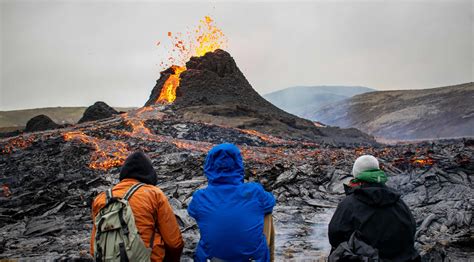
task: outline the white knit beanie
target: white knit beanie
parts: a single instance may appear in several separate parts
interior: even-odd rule
[[[356,177],[362,172],[368,170],[379,169],[379,163],[377,159],[374,156],[370,155],[363,155],[356,159],[353,166],[352,173],[353,176]]]

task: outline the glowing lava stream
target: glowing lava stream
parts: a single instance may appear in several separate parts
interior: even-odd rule
[[[68,132],[63,135],[64,141],[76,140],[88,144],[92,146],[94,150],[91,156],[89,167],[92,169],[106,170],[114,167],[122,165],[129,153],[128,146],[127,144],[121,141],[116,141],[101,139],[89,136],[80,131],[71,131],[73,132]]]
[[[169,76],[167,80],[165,82],[161,90],[160,95],[157,101],[159,103],[173,103],[176,98],[176,91],[180,83],[180,74],[187,69],[185,68],[187,67],[182,67],[173,65],[172,68],[174,72],[173,74]]]
[[[193,56],[197,57],[204,56],[206,53],[216,51],[214,50],[224,48],[227,44],[227,40],[222,30],[215,26],[211,17],[205,16],[203,20],[200,20],[199,26],[193,31],[187,33],[189,39],[181,39],[182,34],[178,33],[175,37],[171,32],[168,32],[168,36],[173,44],[173,48],[168,59],[170,62],[183,65]],[[173,103],[176,98],[176,91],[180,84],[180,74],[186,70],[186,66],[170,65],[173,72],[168,78],[163,85],[159,96],[156,103],[165,104]]]

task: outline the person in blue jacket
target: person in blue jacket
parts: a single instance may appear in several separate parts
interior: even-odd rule
[[[259,183],[244,183],[244,168],[241,154],[238,148],[233,144],[225,143],[216,146],[209,151],[204,166],[204,172],[208,180],[207,188],[196,191],[188,208],[188,214],[196,220],[200,230],[201,237],[195,252],[195,261],[250,261],[270,261],[270,254],[266,239],[263,233],[264,223],[264,216],[271,213],[275,204],[275,197],[270,193],[265,191]]]

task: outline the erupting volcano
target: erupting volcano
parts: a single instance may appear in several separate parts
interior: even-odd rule
[[[355,144],[360,143],[371,144],[375,143],[373,138],[355,129],[342,129],[330,127],[320,128],[310,121],[290,114],[276,107],[267,101],[255,91],[242,73],[229,53],[221,49],[227,45],[227,40],[222,30],[213,25],[213,21],[209,16],[200,21],[200,26],[192,33],[188,33],[188,41],[181,40],[181,35],[176,36],[172,33],[168,33],[174,48],[169,60],[179,65],[174,64],[162,72],[145,106],[151,106],[159,104],[169,105],[183,118],[188,120],[205,122],[234,128],[255,130],[261,132],[285,138],[295,138],[326,143],[347,144]]]
[[[203,20],[201,20],[199,25],[193,32],[187,32],[186,37],[179,33],[175,35],[168,31],[168,37],[170,38],[173,48],[168,59],[171,62],[176,64],[171,65],[166,76],[166,80],[162,86],[158,99],[155,101],[158,103],[172,103],[176,98],[176,91],[180,84],[180,76],[182,72],[186,70],[185,63],[192,57],[199,57],[221,48],[225,48],[227,44],[227,40],[222,30],[215,26],[211,17],[205,16]],[[165,65],[163,62],[161,65]]]

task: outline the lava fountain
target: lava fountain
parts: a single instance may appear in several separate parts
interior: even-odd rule
[[[176,91],[180,83],[180,74],[186,70],[185,63],[193,56],[198,57],[202,56],[209,52],[213,52],[217,49],[221,49],[227,47],[227,39],[222,30],[214,25],[214,21],[210,16],[205,16],[200,22],[199,26],[193,32],[187,32],[185,38],[180,32],[175,35],[168,31],[168,36],[173,46],[170,56],[167,60],[172,63],[171,68],[172,72],[163,85],[159,96],[156,103],[165,104],[173,103],[176,98]]]

